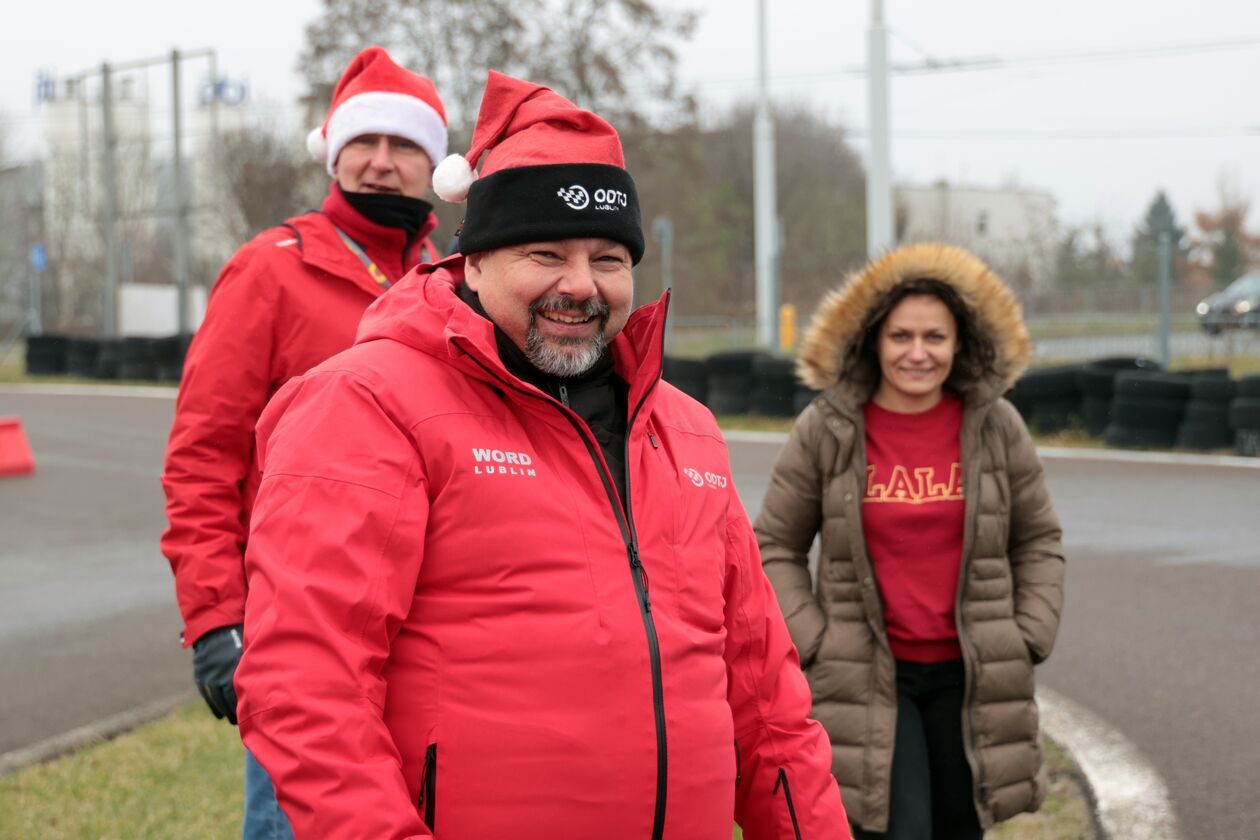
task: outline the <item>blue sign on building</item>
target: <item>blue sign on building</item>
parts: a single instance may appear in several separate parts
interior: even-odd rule
[[[37,273],[43,273],[47,267],[47,256],[46,251],[41,242],[30,246],[28,257],[31,268]]]

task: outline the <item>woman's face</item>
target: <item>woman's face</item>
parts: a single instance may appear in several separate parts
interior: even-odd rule
[[[903,413],[916,413],[928,410],[938,403],[958,349],[957,325],[951,312],[939,298],[926,294],[913,294],[904,298],[892,309],[881,328],[877,344],[881,377],[874,399],[881,407]]]

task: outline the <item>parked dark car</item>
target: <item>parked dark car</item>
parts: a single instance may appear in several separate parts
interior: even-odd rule
[[[1244,328],[1260,329],[1260,271],[1255,271],[1244,275],[1234,281],[1223,290],[1206,298],[1197,305],[1196,310],[1200,318],[1200,325],[1205,332],[1214,335],[1225,329]]]

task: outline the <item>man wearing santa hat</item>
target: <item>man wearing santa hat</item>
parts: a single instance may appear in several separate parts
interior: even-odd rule
[[[276,781],[277,794],[299,837],[560,840],[729,840],[735,821],[749,840],[849,837],[825,731],[809,718],[810,694],[734,486],[722,434],[709,411],[661,379],[666,298],[632,312],[632,268],[645,251],[638,201],[614,128],[544,87],[491,72],[469,154],[444,161],[433,176],[439,197],[468,201],[457,256],[417,269],[366,313],[355,346],[284,386],[259,420],[258,445],[263,471],[247,552],[249,637],[237,679],[242,737]]]
[[[374,46],[359,53],[348,65],[335,89],[325,123],[310,133],[307,145],[315,159],[325,164],[332,183],[319,211],[295,217],[247,242],[225,265],[211,293],[205,317],[189,348],[162,475],[169,525],[160,544],[174,571],[177,597],[184,621],[183,644],[193,647],[194,678],[214,715],[236,723],[236,700],[232,680],[248,630],[244,630],[246,583],[243,559],[250,516],[259,481],[254,448],[254,427],[267,401],[288,380],[351,345],[363,311],[416,264],[436,258],[429,237],[437,223],[426,200],[434,163],[446,156],[447,134],[444,107],[431,81],[397,65],[383,49]],[[267,776],[247,752],[245,837],[283,837],[289,832]]]

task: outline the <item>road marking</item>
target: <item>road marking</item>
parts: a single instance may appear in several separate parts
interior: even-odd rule
[[[48,761],[92,745],[110,740],[143,724],[164,716],[196,696],[193,691],[188,690],[140,706],[130,710],[84,725],[29,746],[10,751],[0,755],[0,777],[27,766]]]
[[[1082,771],[1092,791],[1104,836],[1112,840],[1180,840],[1181,836],[1168,789],[1162,778],[1136,746],[1117,730],[1080,705],[1050,689],[1040,686],[1036,690],[1042,728],[1047,736],[1067,751]]]
[[[1223,455],[1211,455],[1187,453],[1126,451],[1063,447],[1038,446],[1037,451],[1041,458],[1048,460],[1084,460],[1120,463],[1133,463],[1175,466],[1198,466],[1260,469],[1260,458]],[[777,445],[782,446],[788,439],[788,433],[729,430],[722,430],[727,442]]]

